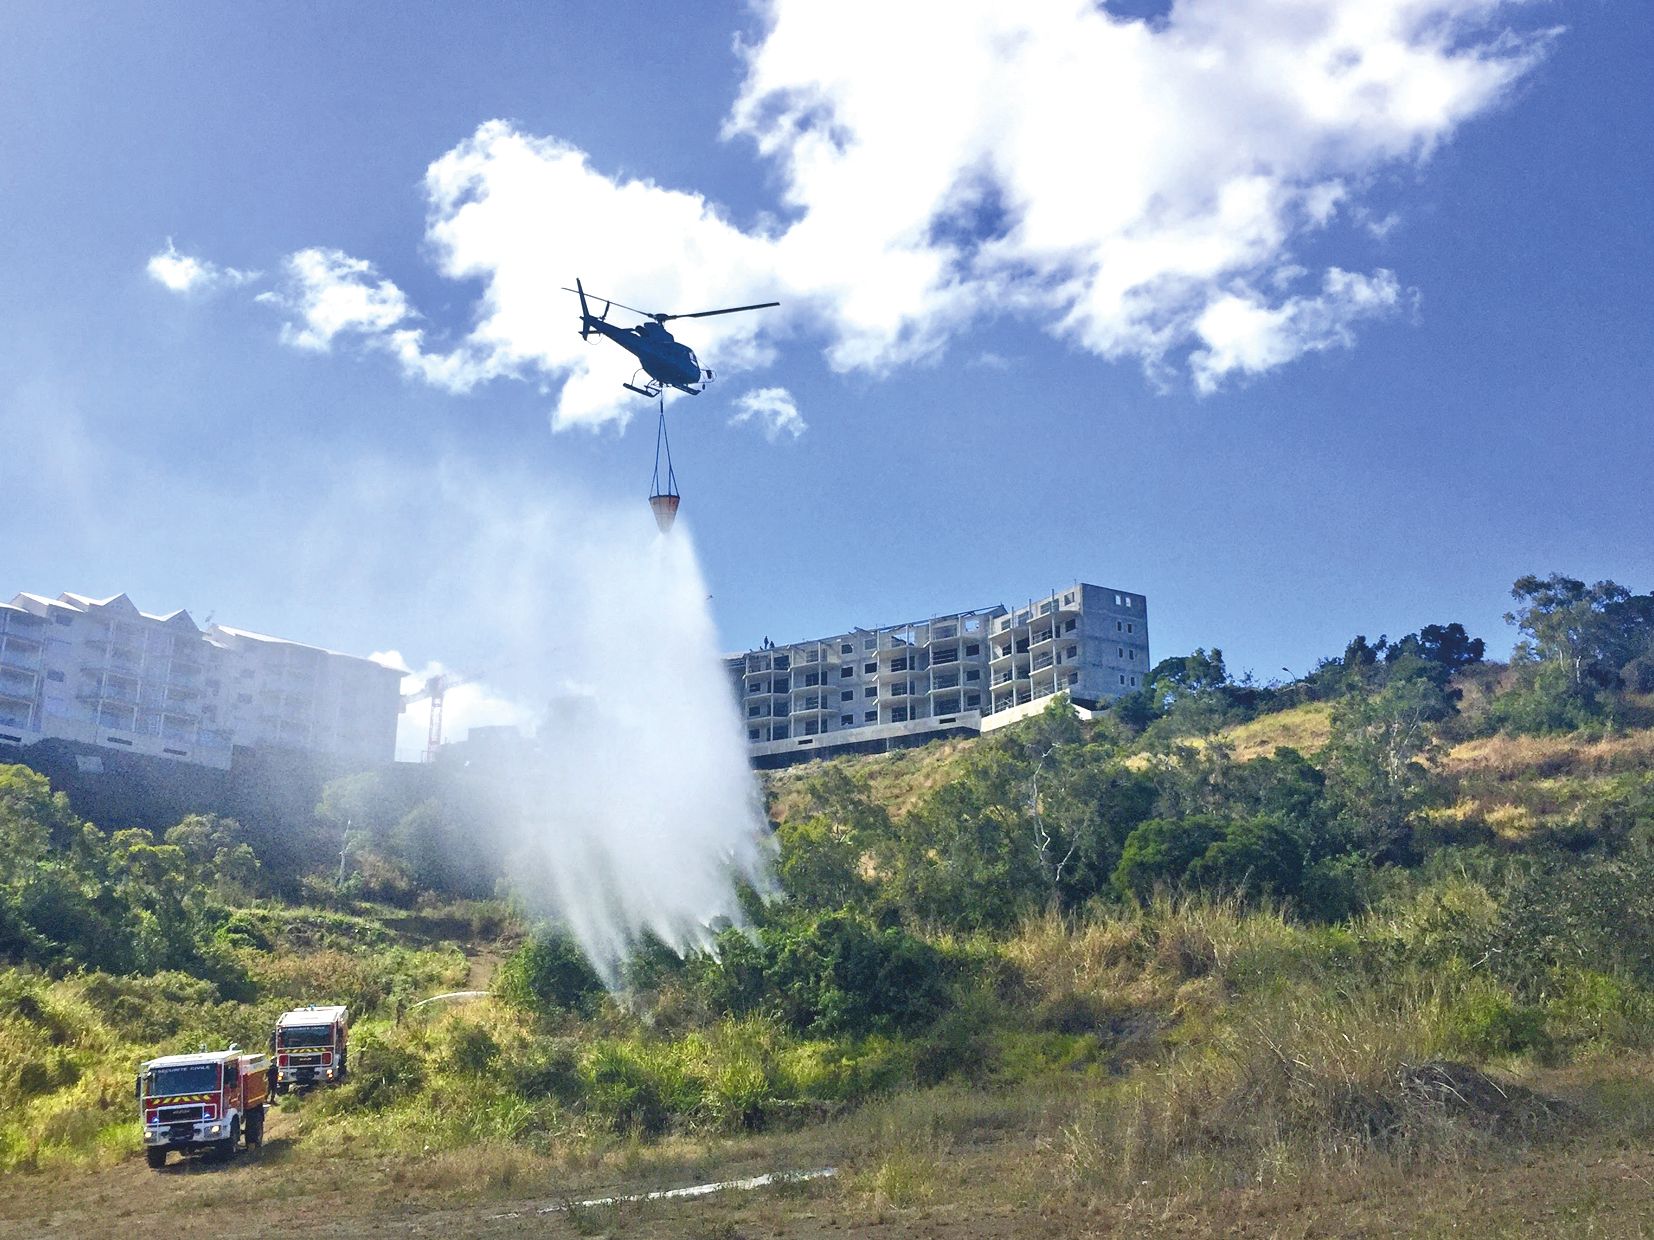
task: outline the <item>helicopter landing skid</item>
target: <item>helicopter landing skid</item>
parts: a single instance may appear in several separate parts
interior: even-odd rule
[[[710,381],[710,371],[708,376],[700,388],[674,383],[669,385],[651,377],[642,387],[626,381],[621,384],[624,388],[648,399],[657,399],[667,385],[690,395],[699,395],[704,389],[706,383]]]

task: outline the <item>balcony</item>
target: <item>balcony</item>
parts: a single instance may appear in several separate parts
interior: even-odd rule
[[[0,629],[0,661],[20,661],[35,662],[39,659],[44,643],[38,640]]]

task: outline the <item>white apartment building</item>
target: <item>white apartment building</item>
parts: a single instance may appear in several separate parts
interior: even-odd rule
[[[393,760],[401,673],[364,659],[218,625],[200,628],[185,610],[159,616],[141,612],[125,594],[99,599],[64,592],[55,599],[22,592],[0,607],[0,750],[54,738],[228,770],[234,746],[290,749],[366,765]]]
[[[877,751],[948,735],[987,731],[1037,712],[1053,694],[1065,691],[1084,713],[1143,685],[1150,666],[1146,600],[1142,594],[1079,583],[1014,609],[1000,605],[747,652],[726,660],[745,722],[750,758],[761,768],[834,752]]]

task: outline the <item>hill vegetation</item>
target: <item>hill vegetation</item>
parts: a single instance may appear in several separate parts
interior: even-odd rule
[[[652,940],[636,943],[621,994],[610,994],[557,925],[532,924],[511,902],[468,782],[488,772],[372,772],[329,783],[302,840],[268,852],[234,819],[194,814],[163,832],[98,830],[32,770],[0,772],[0,1168],[100,1165],[135,1153],[129,1079],[138,1059],[204,1041],[260,1044],[274,1011],[306,1000],[348,1002],[358,1017],[348,1083],[285,1105],[295,1150],[436,1159],[486,1149],[495,1170],[637,1156],[637,1151],[767,1149],[792,1157],[813,1138],[851,1171],[834,1200],[899,1213],[986,1191],[965,1169],[997,1168],[1006,1203],[1078,1219],[1094,1208],[1178,1199],[1198,1216],[1241,1186],[1290,1186],[1622,1141],[1654,1131],[1654,1095],[1646,1084],[1654,1021],[1654,596],[1556,576],[1515,583],[1516,656],[1504,666],[1454,622],[1371,643],[1362,636],[1291,684],[1237,683],[1216,648],[1160,662],[1145,689],[1083,724],[1062,704],[993,736],[779,771],[767,780],[783,900],[747,896],[750,924],[685,959]],[[427,993],[488,983],[492,1001],[433,1014],[409,1006]],[[1025,1136],[1046,1152],[1036,1178],[982,1151]],[[472,1185],[507,1190],[510,1169]]]

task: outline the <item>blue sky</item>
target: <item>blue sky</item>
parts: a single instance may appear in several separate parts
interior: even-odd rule
[[[350,651],[397,649],[412,663],[486,664],[485,640],[462,617],[482,601],[444,595],[469,486],[506,510],[553,496],[572,506],[642,503],[652,462],[653,413],[618,387],[632,369],[612,346],[581,348],[566,281],[664,311],[781,297],[783,311],[675,325],[720,377],[705,395],[668,406],[685,511],[728,648],[1036,595],[1079,578],[1147,593],[1156,657],[1214,644],[1264,680],[1340,650],[1347,638],[1460,619],[1502,653],[1510,581],[1549,570],[1654,587],[1654,439],[1650,435],[1654,51],[1645,6],[1624,2],[1249,0],[1113,7],[1113,25],[1147,12],[1128,37],[1076,3],[1026,6],[1025,30],[954,5],[949,20],[904,30],[876,5],[815,30],[808,5],[602,6],[71,6],[16,0],[0,10],[0,483],[6,496],[0,590],[105,592]],[[778,388],[793,419],[732,421],[746,396]],[[182,293],[151,275],[152,258],[195,261]],[[1316,79],[1306,47],[1346,65]]]

